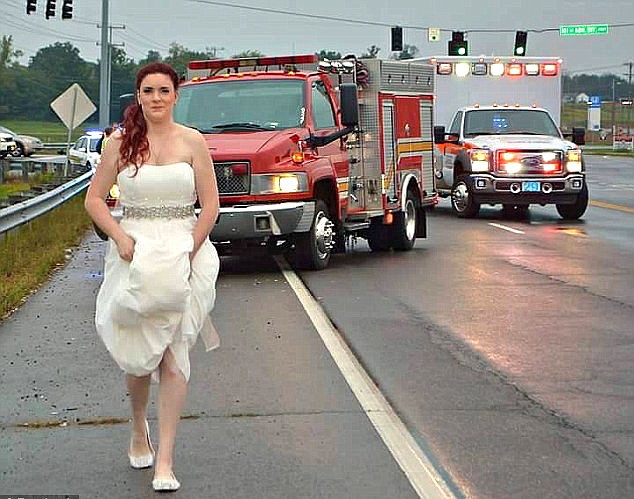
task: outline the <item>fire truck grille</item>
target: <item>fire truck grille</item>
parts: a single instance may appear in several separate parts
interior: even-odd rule
[[[498,151],[496,158],[496,169],[497,173],[511,175],[544,175],[559,174],[563,172],[562,151]]]
[[[216,178],[220,195],[229,195],[248,194],[249,190],[250,166],[248,162],[220,162],[214,163]]]

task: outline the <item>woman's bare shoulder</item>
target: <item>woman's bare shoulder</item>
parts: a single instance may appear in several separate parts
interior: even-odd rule
[[[199,139],[202,135],[199,131],[194,128],[189,127],[181,124],[175,123],[179,130],[179,132],[183,138],[187,138],[195,140]]]

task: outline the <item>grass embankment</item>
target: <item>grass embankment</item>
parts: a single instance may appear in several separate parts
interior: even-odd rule
[[[10,195],[15,194],[19,192],[28,190],[30,189],[30,185],[26,183],[22,182],[13,182],[11,183],[6,183],[0,184],[0,199],[6,198]]]
[[[28,183],[26,183],[21,180],[10,180],[4,183],[0,183],[0,199],[6,198],[10,195],[29,190],[32,186],[44,184],[55,178],[54,173],[49,173],[45,174],[40,174],[30,177],[29,178]]]
[[[0,125],[4,126],[18,134],[29,135],[37,137],[45,143],[51,143],[66,142],[68,134],[68,130],[62,122],[35,121],[23,120],[8,120],[4,119],[0,121]],[[72,142],[76,141],[85,132],[86,126],[80,126],[74,129],[70,137]]]
[[[80,194],[49,213],[38,218],[31,223],[9,232],[0,242],[0,318],[4,317],[19,304],[27,296],[45,282],[54,268],[65,261],[66,252],[68,248],[76,246],[92,223],[84,209],[84,195]]]

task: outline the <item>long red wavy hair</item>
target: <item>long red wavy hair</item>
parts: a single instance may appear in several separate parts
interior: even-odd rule
[[[122,125],[122,138],[119,150],[120,166],[133,164],[136,168],[135,174],[141,164],[149,159],[150,154],[149,143],[147,136],[147,125],[140,105],[138,99],[141,84],[144,78],[149,75],[158,73],[167,75],[171,79],[175,92],[178,88],[179,80],[177,73],[170,65],[159,62],[153,62],[142,67],[138,72],[136,76],[135,91],[135,100],[125,109]]]

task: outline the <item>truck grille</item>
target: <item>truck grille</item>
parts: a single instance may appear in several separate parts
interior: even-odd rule
[[[563,172],[562,151],[512,151],[502,150],[497,152],[496,157],[496,172],[501,174],[516,175],[545,175],[558,174]]]
[[[237,162],[222,162],[214,163],[216,178],[220,195],[229,195],[248,194],[250,181],[250,163],[243,161]]]

